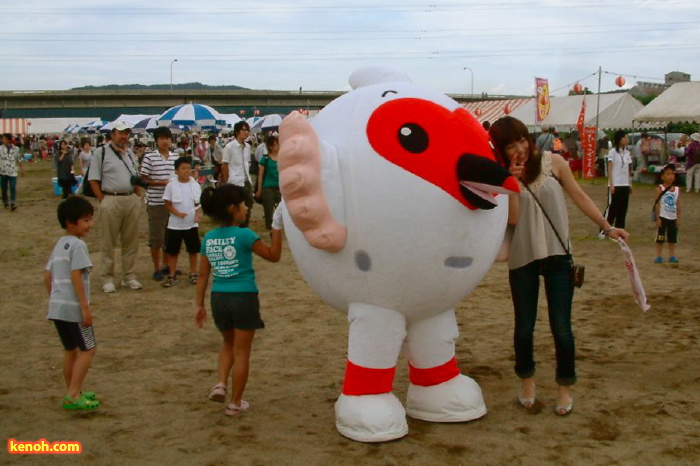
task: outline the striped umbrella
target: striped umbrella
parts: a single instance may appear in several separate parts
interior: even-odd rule
[[[171,108],[167,110],[157,118],[158,125],[163,126],[168,126],[172,124],[205,129],[208,128],[215,128],[219,126],[223,126],[225,122],[219,112],[209,106],[198,104],[183,104]]]

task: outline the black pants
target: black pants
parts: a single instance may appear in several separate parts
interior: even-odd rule
[[[62,198],[64,199],[68,197],[68,196],[72,194],[72,187],[74,183],[74,181],[73,180],[63,179],[58,179],[58,183],[61,188],[62,192]]]
[[[625,229],[625,221],[628,208],[629,198],[631,190],[631,186],[615,186],[615,190],[611,197],[610,204],[608,209],[607,220],[611,225],[617,228]]]

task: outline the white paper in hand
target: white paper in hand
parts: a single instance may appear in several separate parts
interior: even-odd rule
[[[625,265],[627,270],[635,300],[642,310],[645,312],[651,308],[645,293],[641,280],[638,269],[636,266],[632,252],[628,245],[621,239],[616,240],[625,256]]]
[[[283,226],[282,205],[284,204],[279,204],[275,210],[272,221],[272,228],[278,230],[282,230]]]

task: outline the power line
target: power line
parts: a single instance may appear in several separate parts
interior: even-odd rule
[[[472,11],[515,9],[544,9],[584,7],[588,8],[621,6],[623,7],[648,6],[648,0],[626,0],[622,1],[602,0],[589,0],[583,1],[574,0],[565,3],[557,2],[547,2],[535,3],[531,1],[515,2],[488,2],[467,4],[385,5],[357,5],[347,4],[343,5],[287,6],[274,5],[270,6],[245,7],[207,8],[194,7],[190,8],[118,7],[46,8],[5,8],[2,15],[90,15],[107,13],[111,15],[178,15],[210,15],[233,14],[282,14],[311,12],[315,13],[376,12],[424,12],[428,13],[439,12]],[[696,5],[696,1],[668,1],[667,4],[680,5]]]
[[[441,52],[437,51],[427,52],[412,51],[384,52],[379,51],[361,52],[335,52],[312,54],[297,54],[293,53],[273,54],[238,55],[206,54],[178,54],[179,61],[204,62],[225,62],[285,61],[301,60],[306,61],[317,61],[365,59],[450,59],[536,56],[544,55],[551,56],[552,52],[550,48],[536,49],[524,49],[496,50],[469,52]],[[700,45],[676,44],[665,44],[650,46],[616,46],[601,50],[562,49],[562,52],[571,55],[625,53],[655,50],[691,50],[700,49]],[[94,62],[94,58],[105,58],[104,54],[100,55],[81,55],[73,57],[14,55],[0,55],[0,60],[8,62]],[[153,54],[142,54],[118,55],[110,54],[110,60],[118,62],[128,60],[154,62]]]

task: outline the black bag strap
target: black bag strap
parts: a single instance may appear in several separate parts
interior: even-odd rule
[[[533,193],[527,184],[524,184],[526,189],[532,196],[538,205],[540,209],[549,223],[556,236],[566,253],[570,255],[570,248],[564,244],[562,239],[554,225],[552,221],[543,207],[537,196]]]
[[[653,206],[653,208],[654,210],[656,206],[660,201],[660,200],[663,196],[665,194],[672,188],[673,188],[673,183],[672,185],[666,188],[660,193],[655,202]]]

